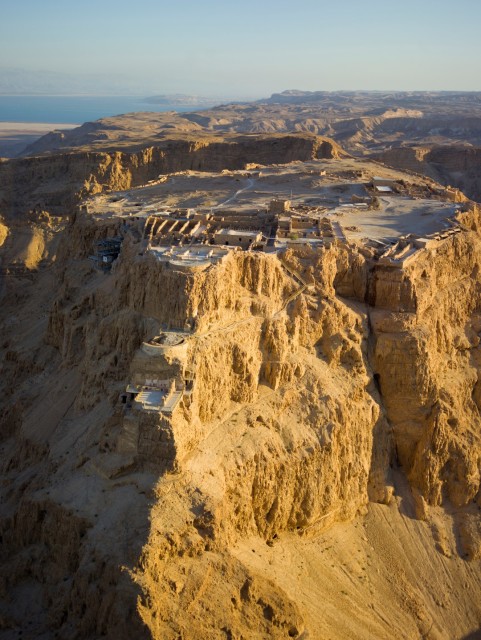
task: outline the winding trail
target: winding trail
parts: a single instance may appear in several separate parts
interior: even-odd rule
[[[238,190],[231,196],[229,198],[213,207],[212,206],[212,210],[218,209],[230,203],[236,199],[238,195],[246,191],[251,189],[255,184],[256,180],[249,178],[247,181],[248,185]]]

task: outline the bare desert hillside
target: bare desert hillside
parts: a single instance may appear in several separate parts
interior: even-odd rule
[[[193,134],[197,136],[247,133],[266,134],[299,132],[331,137],[342,144],[347,151],[361,154],[391,147],[434,144],[481,144],[481,93],[421,92],[315,92],[287,91],[264,100],[248,103],[233,103],[188,113],[155,113],[147,112],[121,115],[85,124],[71,131],[58,132],[45,136],[25,150],[27,154],[49,151],[53,149],[86,147],[107,149],[111,145],[126,147],[157,142],[162,139]]]
[[[62,149],[73,153],[80,150],[137,152],[148,146],[157,147],[175,140],[192,141],[227,140],[240,134],[272,135],[287,134],[311,134],[331,138],[352,155],[375,157],[395,168],[406,168],[460,189],[476,200],[481,199],[481,178],[478,159],[481,145],[481,94],[474,92],[318,92],[287,91],[256,102],[228,104],[209,109],[187,113],[140,113],[121,115],[88,123],[68,131],[55,131],[44,136],[26,148],[21,155],[38,155]]]
[[[396,168],[354,153],[316,131],[247,133],[235,127],[220,134],[211,123],[222,113],[297,108],[298,94],[289,92],[260,105],[224,107],[209,113],[169,116],[146,114],[101,121],[41,140],[29,156],[0,164],[0,436],[1,458],[0,638],[154,638],[158,640],[230,638],[473,640],[481,629],[481,211],[473,199],[417,165]],[[422,100],[415,95],[400,106],[406,119],[419,119]]]

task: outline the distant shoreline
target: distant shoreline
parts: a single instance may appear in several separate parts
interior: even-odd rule
[[[142,94],[127,94],[129,95],[121,94],[89,94],[85,93],[79,94],[48,94],[38,93],[34,94],[20,93],[15,94],[13,93],[0,93],[0,97],[6,97],[23,98],[27,97],[40,98],[54,98],[58,97],[65,98],[75,98],[79,97],[92,98],[140,98],[142,99],[146,97]]]
[[[24,122],[0,121],[0,158],[13,158],[17,156],[28,146],[43,136],[55,130],[70,130],[81,125],[70,123],[66,124],[58,123],[36,122]]]
[[[51,123],[56,126],[60,123],[75,124],[96,121],[100,119],[130,113],[147,111],[152,112],[178,112],[191,111],[195,109],[194,105],[184,106],[165,103],[160,105],[145,103],[145,96],[95,96],[82,94],[77,96],[17,95],[0,95],[0,122],[37,123]]]
[[[17,122],[13,121],[0,121],[0,135],[7,133],[10,134],[22,132],[23,133],[36,133],[38,132],[43,133],[61,129],[71,129],[81,125],[78,123],[75,124],[71,123],[58,123],[36,122],[29,122],[21,121]]]

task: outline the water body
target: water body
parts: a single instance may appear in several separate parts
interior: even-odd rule
[[[172,110],[182,112],[197,110],[195,105],[182,106],[176,105],[146,103],[144,97],[126,96],[10,96],[0,95],[0,122],[9,122],[71,124],[82,123],[105,117],[139,111],[163,112]]]

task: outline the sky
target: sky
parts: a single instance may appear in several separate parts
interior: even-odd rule
[[[124,93],[183,93],[209,96],[262,97],[287,89],[314,90],[481,90],[481,39],[479,35],[481,0],[363,0],[131,0],[0,0],[0,84],[5,74],[27,84],[35,77],[37,86],[45,78],[54,77],[67,93],[75,87],[100,94],[104,91]]]

